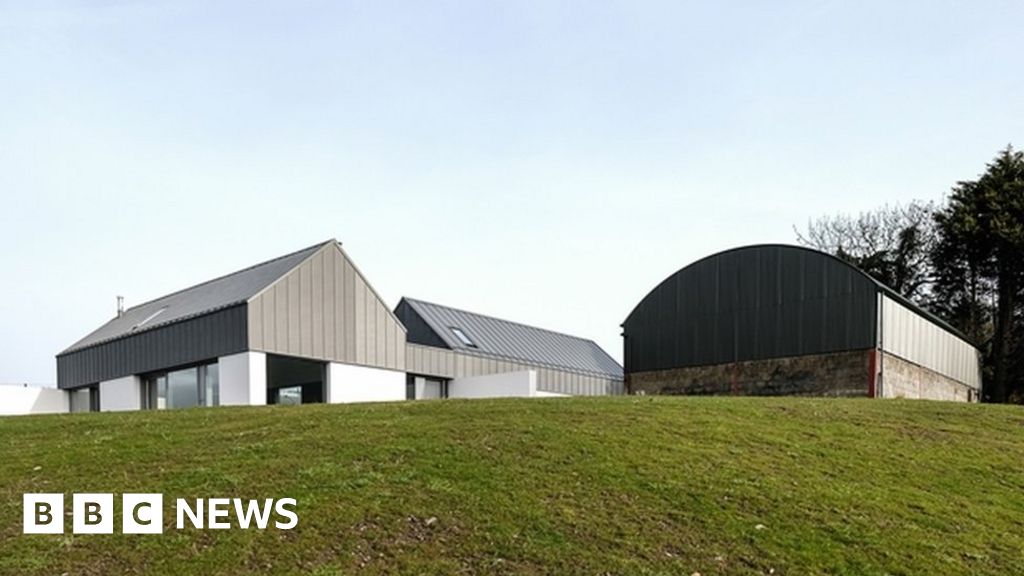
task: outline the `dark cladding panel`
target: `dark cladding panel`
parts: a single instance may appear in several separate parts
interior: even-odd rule
[[[198,362],[241,352],[247,349],[246,308],[243,304],[77,350],[57,356],[58,384],[59,388],[69,388]]]
[[[667,279],[643,299],[622,326],[627,340],[624,359],[627,373],[771,358],[873,348],[877,284],[859,270],[829,255],[800,247],[776,245],[765,245],[736,249],[711,256],[686,267]]]
[[[441,348],[448,348],[447,344],[440,337],[427,323],[407,302],[403,300],[399,303],[394,312],[395,314],[405,327],[407,331],[406,336],[407,342]]]

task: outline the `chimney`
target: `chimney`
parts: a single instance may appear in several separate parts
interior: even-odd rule
[[[124,297],[119,295],[120,296],[116,296],[117,302],[117,316],[119,317],[123,315],[124,311]]]

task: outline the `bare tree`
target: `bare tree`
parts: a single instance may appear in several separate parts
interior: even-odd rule
[[[809,221],[804,233],[793,227],[799,243],[837,256],[855,265],[900,294],[922,305],[930,304],[932,273],[930,255],[936,241],[935,215],[936,208],[933,202],[914,201],[906,205],[889,205],[854,216],[843,214],[823,217]]]

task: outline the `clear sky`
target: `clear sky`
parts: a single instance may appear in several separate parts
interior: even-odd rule
[[[973,178],[1007,142],[1024,146],[1024,2],[594,2],[177,2],[0,1],[0,382],[55,383],[55,354],[111,317],[118,293],[131,305],[333,237],[338,238],[391,307],[407,295],[592,338],[621,359],[620,324],[635,304],[664,277],[699,257],[740,244],[794,241],[793,227],[825,213],[858,212],[889,202],[942,198],[957,179]]]

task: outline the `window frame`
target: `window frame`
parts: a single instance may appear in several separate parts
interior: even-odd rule
[[[477,344],[470,338],[462,328],[455,326],[448,326],[449,329],[463,345],[474,348],[478,348]]]
[[[218,360],[213,360],[147,373],[141,376],[141,395],[140,401],[142,409],[155,410],[178,409],[172,406],[166,406],[170,396],[169,383],[169,374],[193,369],[197,370],[195,381],[197,397],[197,403],[194,407],[215,407],[220,405],[220,383],[219,364]],[[210,372],[209,366],[216,366],[217,379],[214,397],[214,403],[208,403],[207,379]],[[163,397],[165,405],[162,409],[159,405],[159,399],[161,398],[159,380],[163,379]]]

